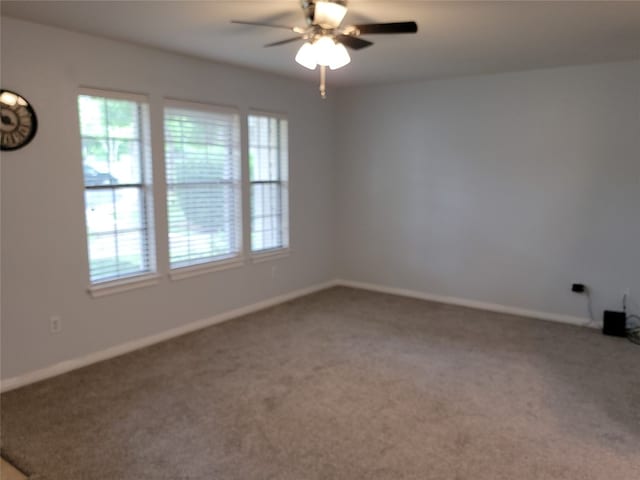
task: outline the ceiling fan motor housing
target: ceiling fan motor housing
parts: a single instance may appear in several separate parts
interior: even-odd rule
[[[316,25],[315,10],[316,4],[316,0],[301,0],[301,7],[302,7],[306,22],[309,25]],[[324,0],[328,3],[334,3],[346,7],[348,2],[345,0]]]

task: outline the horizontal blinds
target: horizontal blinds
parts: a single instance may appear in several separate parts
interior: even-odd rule
[[[214,107],[205,108],[173,103],[165,107],[164,118],[165,148],[169,234],[169,251],[171,269],[210,262],[237,256],[240,249],[240,149],[239,116],[235,111],[219,110]]]
[[[85,205],[90,275],[90,279],[93,284],[126,278],[152,272],[155,268],[155,261],[151,246],[152,218],[151,210],[152,206],[148,193],[150,178],[150,150],[148,128],[148,104],[133,99],[115,98],[82,93],[78,98],[85,192]]]
[[[288,145],[287,120],[280,117],[265,115],[250,115],[248,120],[249,130],[249,164],[251,191],[251,250],[255,252],[284,248],[288,246],[288,196],[287,190],[288,170]]]

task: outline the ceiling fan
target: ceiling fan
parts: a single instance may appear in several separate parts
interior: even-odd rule
[[[347,12],[347,0],[301,0],[301,5],[306,22],[306,27],[291,27],[287,25],[235,20],[231,23],[265,27],[285,29],[297,34],[297,36],[264,45],[266,47],[277,46],[301,40],[305,41],[298,51],[295,59],[297,63],[313,71],[319,64],[321,77],[320,86],[320,91],[322,98],[326,98],[326,67],[335,70],[348,64],[351,60],[347,49],[358,50],[373,45],[373,43],[360,37],[361,35],[380,34],[404,34],[417,32],[417,25],[415,21],[350,25],[341,27],[342,22]]]

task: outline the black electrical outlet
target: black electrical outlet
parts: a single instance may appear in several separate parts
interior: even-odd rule
[[[586,289],[585,285],[584,284],[574,283],[571,288],[572,292],[579,293],[584,293]]]

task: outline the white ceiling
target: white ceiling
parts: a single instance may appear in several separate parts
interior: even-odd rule
[[[417,35],[374,35],[363,37],[375,42],[374,46],[352,53],[352,63],[343,69],[329,74],[333,84],[358,85],[518,70],[564,65],[640,59],[640,2],[530,1],[438,1],[351,0],[345,24],[416,20],[419,27]],[[172,1],[3,1],[0,5],[2,15],[150,46],[221,62],[235,64],[316,81],[318,73],[306,70],[293,61],[299,42],[263,49],[262,44],[290,37],[288,31],[231,24],[230,19],[266,22],[303,26],[304,22],[298,0]]]

